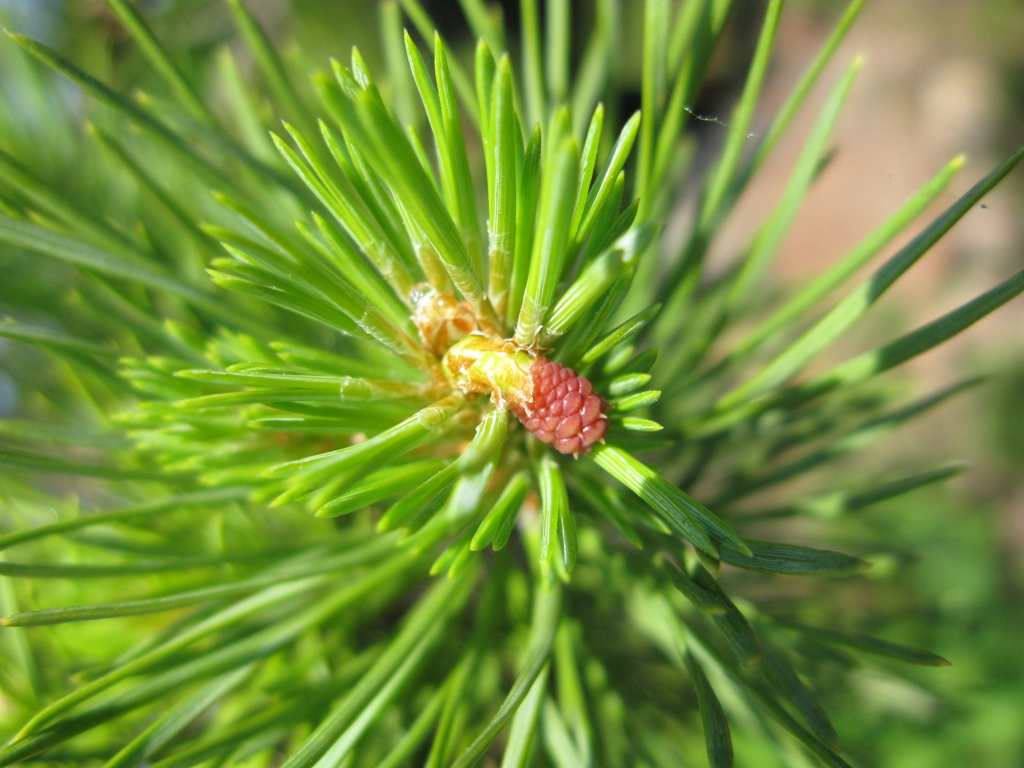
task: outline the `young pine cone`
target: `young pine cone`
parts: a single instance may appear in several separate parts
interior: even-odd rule
[[[586,455],[594,443],[603,440],[608,428],[607,403],[599,394],[594,393],[590,382],[570,369],[540,356],[534,356],[509,341],[503,341],[477,334],[472,334],[453,346],[445,356],[444,367],[452,382],[464,392],[491,392],[494,402],[507,404],[523,425],[539,439],[564,454]]]
[[[570,369],[544,358],[536,358],[530,370],[532,377],[532,400],[512,405],[512,410],[523,425],[539,439],[564,454],[586,455],[593,444],[603,439],[609,425],[605,413],[607,402],[599,395],[593,392],[590,382]]]

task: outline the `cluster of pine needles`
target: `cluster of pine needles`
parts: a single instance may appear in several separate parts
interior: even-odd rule
[[[0,56],[11,77],[0,117],[0,251],[7,372],[21,394],[18,417],[1,420],[0,715],[10,735],[0,765],[213,766],[675,766],[706,756],[715,768],[733,764],[733,740],[785,764],[847,766],[816,682],[876,658],[940,667],[943,658],[847,628],[826,583],[764,602],[766,578],[855,576],[869,564],[858,556],[747,535],[750,530],[811,530],[827,544],[831,521],[956,474],[955,465],[911,470],[761,506],[747,499],[847,456],[973,383],[965,380],[911,400],[878,376],[953,337],[1024,290],[1024,272],[933,321],[813,375],[804,373],[1022,159],[1017,152],[850,288],[849,282],[942,195],[964,160],[956,157],[837,262],[789,296],[768,295],[764,281],[804,198],[827,164],[830,136],[862,62],[855,59],[831,88],[777,203],[725,271],[708,271],[706,258],[730,212],[818,83],[863,3],[854,0],[772,121],[752,131],[783,3],[769,0],[746,80],[706,175],[693,174],[692,111],[734,4],[727,0],[645,1],[640,112],[622,116],[613,77],[625,2],[597,0],[585,25],[573,19],[570,0],[522,0],[518,31],[482,0],[460,2],[477,48],[465,57],[439,36],[417,0],[380,3],[384,75],[372,71],[358,51],[310,75],[301,57],[282,57],[241,0],[227,2],[242,43],[186,70],[129,0],[106,0],[144,62],[155,90],[124,95],[42,43],[11,31]],[[606,399],[608,432],[585,456],[562,456],[519,425],[501,396],[461,389],[444,370],[445,347],[423,337],[422,297],[447,297],[478,333],[565,365]],[[680,245],[668,242],[664,227],[684,198],[697,200]],[[436,317],[443,340],[456,321]]]

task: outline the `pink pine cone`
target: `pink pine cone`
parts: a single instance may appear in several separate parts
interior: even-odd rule
[[[541,358],[535,362],[530,370],[533,378],[532,398],[529,403],[513,406],[513,411],[524,426],[543,442],[550,445],[563,454],[586,455],[594,443],[603,440],[609,426],[605,413],[608,404],[602,397],[594,392],[589,381],[572,370],[557,363]]]

